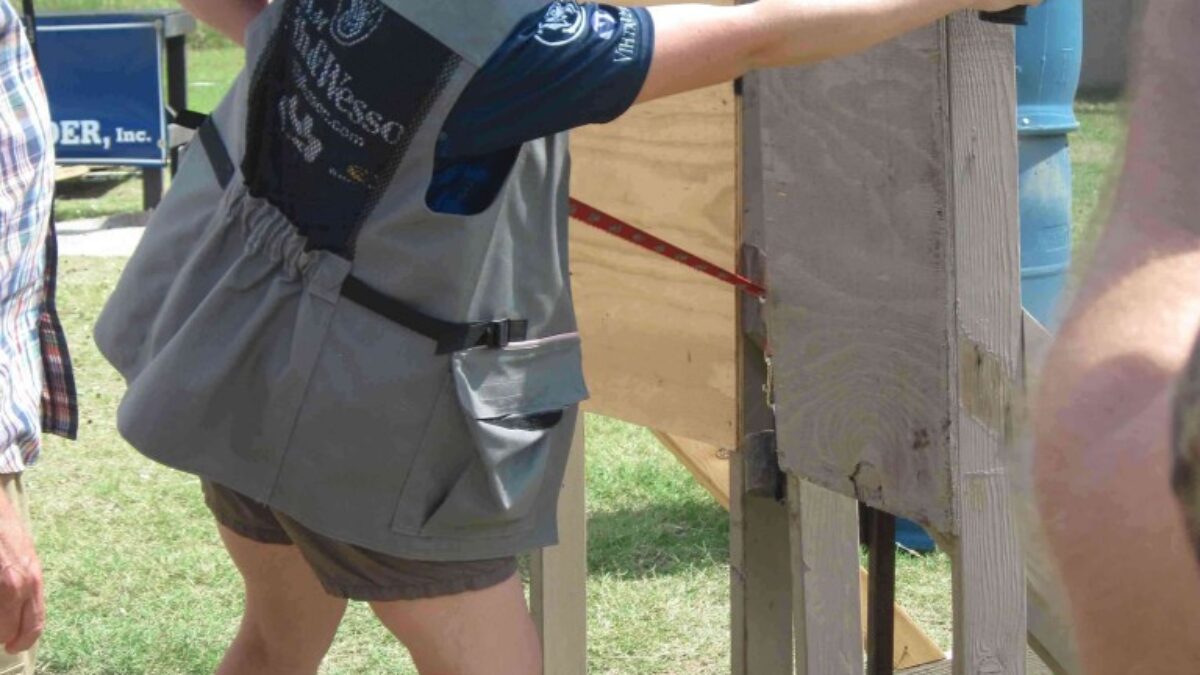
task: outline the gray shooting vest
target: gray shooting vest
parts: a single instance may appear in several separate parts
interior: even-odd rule
[[[160,462],[217,482],[282,511],[326,536],[396,556],[448,560],[496,557],[550,544],[556,540],[555,506],[580,401],[587,397],[567,273],[567,151],[565,134],[527,143],[517,151],[508,179],[485,211],[468,216],[437,213],[425,203],[441,126],[466,84],[521,19],[546,0],[276,0],[247,30],[247,67],[186,152],[180,170],[96,325],[96,343],[129,384],[118,414],[119,431],[139,451]],[[365,148],[387,147],[386,160],[359,165]],[[365,52],[366,47],[383,38],[391,51]]]

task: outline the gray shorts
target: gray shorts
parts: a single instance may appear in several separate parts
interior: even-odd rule
[[[219,523],[233,532],[259,543],[296,546],[328,593],[336,597],[365,601],[410,600],[442,596],[487,588],[503,582],[517,571],[516,557],[466,561],[428,561],[399,558],[328,538],[309,529],[288,516],[226,487],[209,481],[202,481],[206,503]]]

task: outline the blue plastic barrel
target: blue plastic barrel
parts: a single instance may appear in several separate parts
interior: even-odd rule
[[[1019,141],[1022,299],[1024,307],[1040,322],[1053,329],[1057,324],[1056,306],[1066,282],[1071,253],[1072,176],[1067,135],[1079,127],[1073,108],[1080,75],[1083,33],[1082,0],[1048,0],[1041,5],[1028,9],[1028,25],[1016,28],[1016,51]]]

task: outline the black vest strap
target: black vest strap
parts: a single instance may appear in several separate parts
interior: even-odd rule
[[[38,57],[36,30],[36,13],[33,0],[23,0],[22,4],[24,19],[24,28],[26,32],[27,39],[33,52],[36,61]]]
[[[207,120],[198,126],[197,132],[219,185],[223,188],[227,187],[235,172],[235,167],[227,151],[216,125],[211,120]]]
[[[425,314],[392,297],[377,291],[355,276],[350,275],[344,280],[341,290],[343,297],[402,326],[434,341],[437,345],[436,354],[445,354],[479,346],[494,348],[504,347],[512,341],[525,340],[528,323],[524,320],[504,320],[468,323],[451,323]],[[196,129],[215,176],[222,188],[227,187],[235,172],[235,167],[217,128],[212,120],[191,111],[185,111],[176,116],[174,122],[184,127]]]
[[[505,346],[511,341],[525,340],[527,323],[523,320],[506,320],[460,324],[443,321],[425,314],[392,297],[373,289],[357,277],[350,275],[344,281],[341,290],[342,295],[353,302],[411,330],[434,340],[437,344],[437,354],[444,354],[478,346],[497,348]]]

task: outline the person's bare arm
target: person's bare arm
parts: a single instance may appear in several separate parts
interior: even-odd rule
[[[1111,219],[1085,282],[1046,363],[1035,411],[1036,432],[1035,481],[1044,523],[1069,595],[1084,671],[1098,675],[1195,672],[1200,659],[1200,571],[1169,484],[1172,395],[1176,378],[1185,364],[1200,321],[1200,139],[1195,122],[1200,103],[1200,41],[1200,5],[1192,0],[1160,0],[1146,5],[1126,161]]]
[[[1000,10],[1019,4],[1037,4],[1037,0],[758,0],[752,3],[732,6],[689,4],[658,5],[648,8],[654,20],[655,41],[653,58],[638,103],[735,79],[752,69],[804,64],[860,51],[936,20],[952,12],[965,9]]]
[[[243,44],[245,30],[248,25],[268,4],[268,0],[179,0],[180,5],[199,20],[210,25],[239,45]]]

